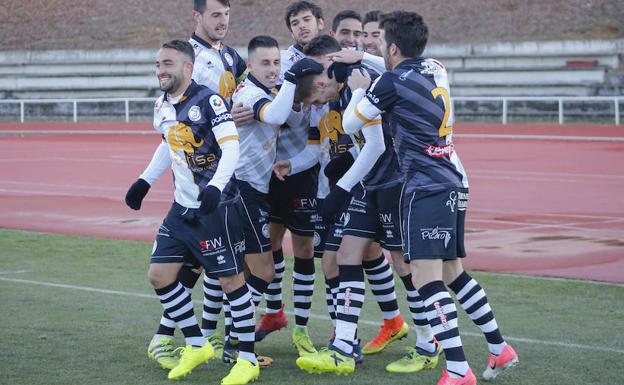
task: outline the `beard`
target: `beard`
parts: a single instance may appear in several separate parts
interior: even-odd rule
[[[170,79],[169,82],[164,85],[163,84],[159,82],[160,86],[160,90],[166,92],[166,93],[170,93],[173,91],[175,91],[180,87],[181,83],[181,78],[177,76],[173,75],[170,75]]]

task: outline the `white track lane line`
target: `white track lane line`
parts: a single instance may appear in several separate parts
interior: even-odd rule
[[[40,281],[19,279],[0,277],[0,281],[28,284],[82,291],[141,298],[147,298],[158,302],[158,296],[152,295],[104,289]],[[607,347],[577,344],[559,341],[551,341],[509,336],[504,336],[504,338],[510,341],[515,341],[532,344],[561,347],[567,349],[580,349],[598,352],[615,353],[624,354],[624,349],[619,349]],[[476,337],[483,338],[482,334],[470,332],[461,332],[461,336]],[[380,326],[379,321],[361,320],[358,323],[375,326]],[[330,321],[328,316],[314,314],[310,314],[311,318]],[[202,304],[204,301],[192,301],[197,304]],[[292,315],[293,312],[287,311],[286,313]]]

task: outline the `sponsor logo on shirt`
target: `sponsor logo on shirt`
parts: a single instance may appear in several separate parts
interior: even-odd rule
[[[211,106],[216,115],[227,113],[227,108],[222,98],[218,95],[212,95],[209,99],[209,103]]]
[[[422,240],[432,240],[430,241],[439,240],[444,240],[444,247],[447,248],[452,236],[451,234],[452,228],[441,228],[437,226],[434,228],[420,228]]]
[[[372,103],[377,104],[380,102],[379,98],[373,94],[371,90],[369,90],[366,95],[366,96]]]
[[[221,114],[211,120],[211,125],[214,127],[223,122],[224,121],[231,120],[233,119],[231,113],[225,113]]]
[[[167,141],[170,146],[172,151],[176,152],[181,150],[187,153],[194,153],[195,149],[202,146],[204,143],[203,139],[197,141],[191,128],[183,123],[179,123],[172,127],[168,130],[167,137]]]
[[[454,150],[454,146],[452,143],[445,146],[436,146],[430,145],[424,149],[425,153],[430,156],[435,158],[450,157],[452,154]]]
[[[307,209],[314,208],[318,205],[315,198],[303,198],[301,199],[294,199],[293,202],[293,208],[298,209]]]
[[[223,255],[218,255],[216,259],[217,259],[217,262],[220,266],[220,264],[224,264],[226,263],[225,258]]]

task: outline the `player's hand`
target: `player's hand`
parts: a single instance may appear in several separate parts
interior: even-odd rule
[[[333,159],[325,166],[324,171],[325,176],[330,180],[330,183],[334,184],[347,172],[354,162],[353,155],[348,151]]]
[[[336,62],[349,64],[353,64],[358,62],[363,59],[363,51],[359,51],[343,48],[341,51],[332,53],[326,55],[332,62]]]
[[[285,177],[289,175],[292,169],[290,161],[286,160],[282,160],[274,163],[272,167],[273,171],[275,175],[280,181],[284,181]]]
[[[349,77],[347,83],[348,87],[352,90],[360,89],[367,90],[371,83],[371,78],[368,72],[364,70],[360,69],[361,70],[354,70]]]
[[[216,186],[209,185],[201,191],[198,196],[198,199],[201,203],[199,209],[200,215],[206,215],[212,213],[218,205],[220,200],[221,192]]]
[[[331,64],[328,68],[328,76],[331,80],[331,78],[335,78],[337,82],[342,83],[346,82],[349,75],[350,66],[349,64],[341,63],[336,62]]]
[[[331,223],[336,222],[340,214],[344,209],[349,201],[351,197],[351,193],[345,190],[338,186],[334,186],[330,193],[326,196],[323,202],[319,208],[319,213],[323,219],[324,223]]]
[[[146,181],[140,178],[139,177],[130,187],[126,194],[125,199],[127,206],[134,210],[139,210],[141,207],[142,201],[147,194],[150,188],[150,184]]]
[[[284,75],[285,80],[297,85],[297,79],[309,74],[319,74],[323,73],[324,69],[323,65],[312,59],[308,58],[303,58],[292,65],[291,67]]]
[[[232,115],[234,122],[237,127],[246,125],[252,123],[254,120],[254,113],[252,108],[246,106],[239,102],[239,103],[234,104],[231,110]]]

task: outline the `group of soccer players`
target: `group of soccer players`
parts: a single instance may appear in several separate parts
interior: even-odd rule
[[[146,170],[126,193],[126,204],[137,211],[152,184],[170,167],[174,177],[174,202],[156,235],[148,276],[164,308],[158,330],[149,344],[148,355],[169,371],[168,379],[179,379],[215,356],[234,365],[221,384],[246,384],[258,378],[261,366],[271,365],[271,358],[255,354],[255,343],[287,325],[282,298],[282,280],[286,266],[281,246],[287,228],[291,234],[294,263],[292,270],[295,323],[291,339],[298,352],[297,367],[311,373],[352,373],[366,355],[381,352],[388,344],[405,336],[410,328],[399,312],[392,269],[381,248],[388,250],[406,292],[417,341],[404,357],[386,367],[389,372],[412,373],[435,368],[443,352],[447,364],[437,385],[476,385],[476,378],[466,361],[457,323],[457,309],[446,287],[452,289],[464,310],[485,335],[490,355],[482,378],[490,380],[519,361],[516,353],[503,339],[482,287],[462,268],[464,225],[468,199],[468,181],[452,140],[453,121],[446,70],[439,61],[421,57],[429,36],[426,24],[416,12],[368,12],[364,18],[350,9],[336,14],[329,35],[323,35],[324,21],[322,10],[314,3],[299,0],[288,5],[284,20],[296,43],[281,52],[275,38],[257,35],[249,42],[247,64],[236,51],[223,43],[229,25],[230,5],[228,0],[194,0],[193,13],[197,28],[189,41],[174,40],[162,45],[156,57],[157,76],[163,95],[155,102],[154,127],[163,138]],[[307,330],[315,278],[314,256],[322,258],[327,307],[334,328],[328,346],[317,350]],[[356,325],[364,300],[365,275],[385,320],[375,338],[360,348]],[[190,294],[203,270],[204,303],[201,324],[196,320]],[[176,327],[184,334],[186,346],[174,350],[173,337]],[[224,339],[216,330],[222,308],[226,319]],[[267,311],[256,323],[255,308],[264,298]]]

